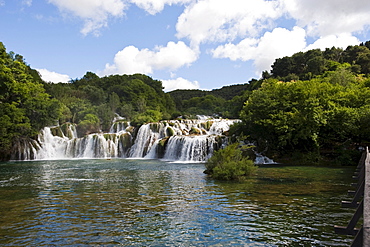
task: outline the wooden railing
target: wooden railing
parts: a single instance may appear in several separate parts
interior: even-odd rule
[[[350,235],[355,236],[351,246],[355,247],[359,246],[370,247],[370,155],[367,147],[365,151],[364,151],[356,169],[355,175],[352,177],[357,180],[357,183],[352,184],[356,189],[353,191],[348,191],[349,195],[354,197],[351,201],[342,201],[342,207],[351,208],[357,208],[353,216],[347,225],[348,226],[334,226],[335,232],[339,234]],[[355,228],[358,224],[361,217],[363,218],[363,225],[359,228]]]

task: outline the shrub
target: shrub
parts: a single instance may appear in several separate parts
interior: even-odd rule
[[[96,115],[92,114],[86,114],[83,120],[78,124],[77,129],[78,135],[81,136],[87,135],[93,133],[95,133],[100,131],[100,121],[98,117]]]
[[[156,122],[160,121],[162,117],[162,113],[158,111],[154,110],[146,110],[145,112],[134,117],[131,122],[131,125],[135,126],[139,126],[144,124],[152,122]]]
[[[235,144],[230,145],[223,149],[218,150],[214,154],[206,163],[206,168],[205,173],[216,179],[221,180],[241,180],[255,172],[256,168],[257,168],[252,160],[248,157],[244,156],[242,152],[238,147],[238,143],[233,143]]]

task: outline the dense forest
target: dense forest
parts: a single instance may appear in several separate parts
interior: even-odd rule
[[[0,159],[7,160],[13,145],[36,136],[42,127],[69,122],[76,124],[79,136],[101,131],[107,131],[116,114],[126,118],[135,126],[145,123],[168,119],[183,118],[192,118],[196,115],[207,115],[226,118],[240,118],[242,122],[234,126],[229,133],[233,141],[249,143],[254,142],[260,151],[279,160],[283,160],[286,156],[299,157],[309,163],[316,163],[322,160],[335,160],[340,164],[346,164],[357,159],[358,147],[366,145],[370,142],[370,131],[368,127],[370,118],[370,41],[344,49],[332,47],[323,51],[318,49],[297,53],[291,56],[276,59],[270,71],[264,71],[260,80],[253,79],[245,84],[228,86],[210,91],[198,90],[177,90],[167,93],[163,91],[162,82],[142,74],[126,75],[114,75],[101,77],[89,71],[81,78],[72,80],[68,83],[47,83],[43,81],[37,71],[32,69],[21,55],[6,51],[5,47],[0,41]]]
[[[299,157],[303,162],[316,163],[327,159],[334,160],[340,164],[348,164],[357,161],[359,153],[358,149],[369,144],[370,138],[369,124],[370,120],[370,41],[356,46],[349,46],[345,50],[338,48],[328,48],[323,51],[317,49],[294,54],[293,56],[277,59],[272,66],[271,72],[264,71],[261,87],[253,91],[245,103],[239,117],[244,121],[234,130],[238,136],[247,135],[256,142],[259,148],[268,152],[270,156],[283,157]]]
[[[61,103],[56,99],[52,99],[50,95],[46,93],[43,83],[37,71],[30,68],[25,62],[22,56],[14,54],[13,52],[7,53],[4,46],[0,41],[0,159],[8,159],[10,151],[15,143],[20,141],[25,140],[38,134],[39,130],[45,126],[55,124],[58,119],[61,115]]]

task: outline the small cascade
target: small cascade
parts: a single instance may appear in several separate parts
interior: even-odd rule
[[[209,132],[210,134],[221,135],[225,132],[229,130],[230,126],[231,125],[239,121],[235,120],[219,120],[219,119],[214,121],[209,130]]]
[[[130,123],[126,121],[114,121],[110,129],[109,133],[116,133],[123,132],[127,132],[127,129],[130,125]]]
[[[163,121],[156,123],[150,123],[143,125],[136,131],[130,124],[122,118],[116,117],[110,129],[109,133],[93,133],[80,138],[77,137],[75,125],[71,124],[65,124],[61,126],[49,127],[45,127],[40,133],[37,140],[26,141],[19,144],[17,150],[12,157],[22,160],[41,159],[59,159],[82,158],[143,158],[154,159],[163,158],[170,161],[179,161],[202,162],[206,161],[213,153],[213,151],[219,149],[226,141],[223,134],[228,131],[230,126],[238,120],[207,119],[187,120],[173,120]],[[137,133],[133,138],[132,133]]]
[[[256,153],[256,155],[254,163],[258,165],[269,164],[278,164],[275,161],[269,158],[258,153]]]
[[[202,135],[200,136],[173,136],[169,139],[164,156],[164,160],[173,161],[202,162],[207,160],[212,155],[214,150],[220,148],[221,143],[216,140],[218,136],[214,135]]]
[[[152,147],[156,140],[160,137],[158,131],[154,131],[152,127],[152,123],[148,124],[146,124],[140,127],[135,140],[135,144],[133,146],[130,153],[130,157],[135,158],[140,158],[144,157],[147,153],[149,153]]]
[[[35,159],[35,155],[40,147],[38,142],[34,140],[30,139],[26,140],[19,140],[17,144],[15,145],[13,149],[13,153],[11,155],[11,160],[31,160]]]
[[[35,154],[34,160],[35,159],[63,159],[65,151],[69,138],[65,136],[63,132],[59,129],[58,130],[59,133],[55,135],[52,132],[52,128],[48,127],[45,127],[41,132],[38,137],[38,143],[40,143],[40,146]]]

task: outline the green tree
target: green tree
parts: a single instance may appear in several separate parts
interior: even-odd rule
[[[61,105],[57,99],[51,99],[40,82],[40,78],[35,73],[24,61],[23,57],[19,55],[14,55],[14,53],[7,53],[4,45],[0,41],[0,113],[1,117],[0,140],[0,159],[5,159],[9,158],[12,146],[21,140],[30,138],[36,135],[41,128],[47,125],[55,124],[59,118],[61,113],[60,109]]]
[[[154,110],[146,110],[145,112],[137,115],[132,119],[131,124],[134,126],[139,126],[143,124],[153,122],[157,122],[161,120],[162,118],[162,114],[160,111]]]
[[[83,120],[78,124],[77,129],[78,135],[81,136],[87,135],[93,133],[99,132],[100,130],[100,122],[99,117],[93,114],[86,114]]]
[[[118,95],[114,92],[113,91],[109,97],[109,105],[112,112],[115,113],[117,109],[120,105],[120,99]]]
[[[241,180],[255,172],[256,168],[252,160],[247,157],[243,155],[242,151],[238,147],[238,142],[230,145],[223,149],[216,151],[213,155],[206,163],[206,168],[205,173],[216,179],[221,180]]]

